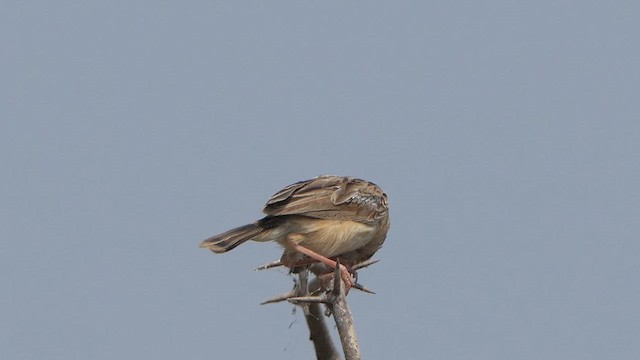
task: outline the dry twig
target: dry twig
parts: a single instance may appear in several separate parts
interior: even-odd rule
[[[346,301],[345,287],[343,281],[341,280],[339,267],[335,267],[333,283],[334,285],[332,290],[319,296],[309,296],[289,298],[288,301],[298,305],[313,303],[314,304],[324,303],[327,307],[326,315],[333,314],[334,319],[340,337],[343,350],[346,360],[360,360],[361,357],[353,319],[351,312]]]
[[[298,271],[298,280],[291,291],[264,301],[262,304],[281,302],[286,300],[303,308],[310,334],[310,340],[313,342],[317,358],[321,360],[334,360],[339,359],[339,355],[333,343],[319,304],[325,304],[326,308],[324,315],[328,316],[333,315],[340,338],[346,360],[359,360],[361,357],[352,315],[346,300],[345,286],[340,276],[339,266],[334,270],[332,278],[328,283],[326,279],[322,280],[324,269],[312,267]],[[353,271],[375,264],[378,260],[370,260],[354,266]],[[274,261],[255,269],[260,270],[281,266],[280,261]],[[356,282],[353,287],[365,292],[374,293]],[[311,281],[307,283],[309,270],[318,276]]]

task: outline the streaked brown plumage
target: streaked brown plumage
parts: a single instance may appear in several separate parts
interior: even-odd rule
[[[388,200],[381,188],[370,182],[356,178],[325,175],[290,185],[273,195],[268,201],[263,211],[267,216],[253,223],[236,228],[204,240],[200,245],[216,253],[226,252],[249,240],[260,241],[276,241],[285,248],[281,261],[286,266],[291,267],[304,257],[301,251],[319,261],[325,261],[307,253],[306,249],[323,257],[334,259],[339,258],[341,263],[352,266],[368,259],[383,245],[389,226]]]

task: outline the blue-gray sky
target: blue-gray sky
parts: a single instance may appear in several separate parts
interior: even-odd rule
[[[292,283],[285,271],[256,272],[252,269],[281,255],[276,244],[250,243],[222,256],[197,248],[201,239],[256,219],[269,196],[287,184],[322,174],[352,175],[374,181],[385,189],[390,198],[392,227],[376,266],[361,273],[360,281],[378,292],[373,296],[355,292],[349,295],[365,359],[637,359],[640,354],[640,189],[640,89],[639,6],[637,2],[535,1],[346,2],[342,1],[152,2],[4,1],[0,6],[0,169],[2,185],[0,192],[0,357],[4,359],[195,359],[240,358],[296,359],[313,357],[303,316],[288,305],[259,306],[258,302],[289,289]]]

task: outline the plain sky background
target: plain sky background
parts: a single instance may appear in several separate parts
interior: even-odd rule
[[[378,294],[349,294],[364,359],[640,359],[640,21],[638,1],[383,1],[29,1],[2,1],[0,8],[0,359],[297,359],[314,357],[303,316],[287,304],[259,306],[260,301],[290,289],[292,282],[285,270],[254,272],[254,267],[280,257],[276,244],[249,243],[228,254],[216,255],[197,247],[204,238],[257,219],[267,198],[285,185],[321,174],[353,175],[382,185],[390,199],[392,226],[376,266],[360,273],[360,280]]]

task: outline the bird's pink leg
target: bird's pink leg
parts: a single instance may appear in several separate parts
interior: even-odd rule
[[[332,268],[340,267],[341,277],[345,284],[345,293],[348,293],[350,288],[354,285],[349,271],[343,264],[339,264],[335,261],[313,251],[307,248],[297,244],[290,242],[291,247],[298,252],[308,256]]]

